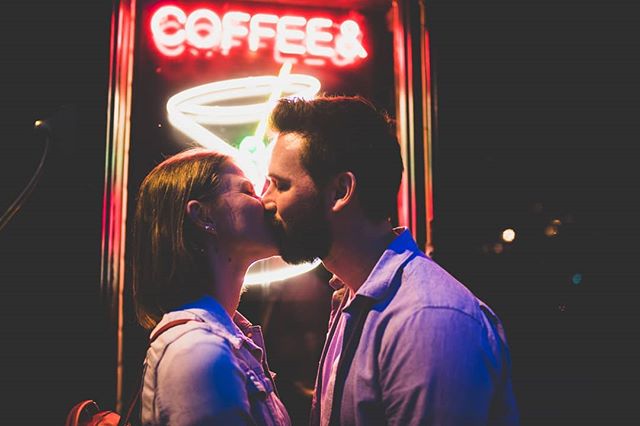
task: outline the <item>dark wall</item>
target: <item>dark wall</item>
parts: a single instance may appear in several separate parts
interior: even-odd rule
[[[96,398],[102,401],[114,397],[113,370],[114,348],[105,314],[99,301],[100,229],[103,176],[110,11],[110,2],[64,1],[16,1],[4,5],[0,20],[0,130],[0,212],[4,212],[30,179],[40,159],[44,140],[33,132],[33,121],[51,116],[63,105],[73,105],[77,111],[74,136],[54,141],[39,183],[22,209],[0,234],[0,353],[3,424],[63,424],[66,413],[72,404],[83,398]]]
[[[634,344],[638,339],[638,273],[635,266],[639,188],[633,151],[638,139],[638,39],[631,1],[479,1],[440,0],[428,2],[437,93],[435,164],[435,258],[495,309],[504,321],[512,350],[515,384],[525,424],[623,424],[631,421],[639,381]],[[61,424],[71,404],[82,398],[95,398],[110,407],[114,398],[113,367],[114,343],[99,297],[100,231],[108,61],[110,2],[64,1],[13,1],[0,16],[1,111],[0,206],[2,213],[23,188],[38,162],[43,142],[32,134],[33,121],[53,114],[60,105],[74,104],[78,111],[76,142],[54,147],[40,182],[24,207],[0,234],[0,311],[3,424]],[[508,226],[517,230],[516,240],[495,254],[500,232]],[[552,219],[562,220],[555,238],[543,234]],[[275,319],[268,330],[277,334]]]
[[[635,343],[638,339],[638,271],[636,267],[639,207],[636,157],[632,155],[638,139],[638,39],[630,1],[437,1],[428,2],[437,83],[438,125],[435,152],[435,257],[497,311],[504,321],[512,351],[515,385],[525,424],[626,424],[634,416],[631,392],[639,381]],[[503,229],[515,228],[517,240],[494,251]],[[561,221],[555,236],[545,236],[545,230],[555,218]]]

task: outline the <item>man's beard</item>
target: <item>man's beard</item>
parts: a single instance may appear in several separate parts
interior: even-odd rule
[[[288,221],[286,227],[280,220],[272,218],[272,224],[281,256],[284,261],[290,264],[298,264],[306,262],[310,262],[317,258],[323,259],[328,255],[332,242],[332,237],[330,227],[328,221],[324,215],[324,211],[320,199],[316,199],[311,203],[306,205],[304,209],[301,209],[296,218]]]

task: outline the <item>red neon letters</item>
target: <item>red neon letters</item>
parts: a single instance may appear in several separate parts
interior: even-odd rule
[[[202,8],[194,11],[187,15],[179,6],[163,6],[154,13],[151,20],[151,33],[157,49],[166,56],[178,56],[187,51],[194,55],[211,56],[215,51],[227,56],[231,50],[244,47],[253,52],[272,48],[274,59],[280,63],[302,59],[306,64],[317,65],[324,65],[328,60],[338,66],[350,65],[366,57],[367,53],[362,42],[363,34],[357,22],[349,19],[339,24],[328,18],[315,17],[307,18],[300,16],[281,16],[263,13],[251,14],[238,11],[228,11],[221,17],[211,10]]]

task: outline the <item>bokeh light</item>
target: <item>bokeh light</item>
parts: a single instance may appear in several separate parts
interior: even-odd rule
[[[553,225],[549,225],[545,228],[544,232],[547,237],[553,237],[557,236],[559,231],[557,226]]]
[[[510,228],[506,228],[502,233],[502,240],[508,243],[513,242],[515,238],[516,234],[514,229]]]

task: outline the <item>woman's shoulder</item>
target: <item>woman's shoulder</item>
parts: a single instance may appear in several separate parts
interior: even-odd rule
[[[172,322],[178,322],[179,324],[163,332],[151,345],[151,352],[155,353],[158,360],[182,359],[186,358],[192,361],[200,359],[209,360],[214,360],[233,358],[234,345],[229,334],[221,325],[210,319],[189,310],[172,312],[167,314],[152,333],[152,337],[160,329]]]
[[[172,370],[172,375],[178,374],[186,377],[202,375],[208,375],[230,370],[239,369],[238,359],[232,344],[224,337],[206,328],[193,328],[166,345],[162,355],[158,361],[159,372],[166,369]]]
[[[167,344],[155,365],[155,379],[158,403],[167,410],[181,413],[186,416],[216,416],[227,407],[238,405],[244,407],[246,398],[245,391],[246,374],[238,361],[237,354],[228,340],[204,327],[189,330]]]

